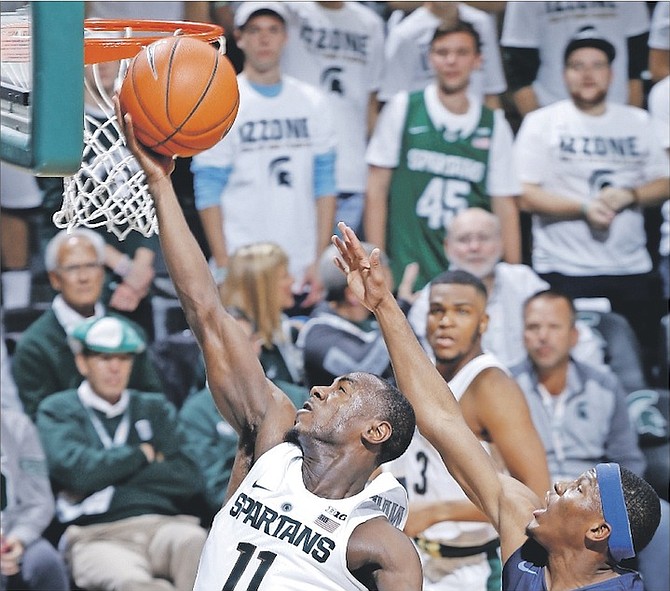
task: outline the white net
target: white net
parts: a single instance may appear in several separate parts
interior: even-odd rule
[[[111,97],[122,82],[129,60],[117,62],[106,62],[86,66],[85,81],[84,149],[81,168],[76,174],[64,179],[64,191],[62,209],[54,215],[53,222],[57,227],[70,229],[80,225],[93,228],[104,227],[122,240],[134,229],[147,237],[159,232],[152,199],[147,186],[144,172],[127,148],[116,118]]]

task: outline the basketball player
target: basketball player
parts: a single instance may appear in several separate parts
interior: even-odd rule
[[[485,513],[500,535],[502,559],[504,563],[502,588],[506,591],[559,591],[588,587],[589,591],[642,590],[642,581],[637,573],[622,568],[617,564],[644,548],[658,526],[660,515],[659,500],[650,485],[617,464],[599,464],[571,482],[558,482],[545,496],[544,503],[529,489],[516,480],[498,472],[465,421],[459,405],[446,383],[423,351],[381,274],[378,250],[368,257],[353,231],[341,223],[342,239],[333,237],[342,258],[336,260],[340,269],[347,274],[348,285],[375,315],[384,334],[399,385],[414,405],[419,429],[439,452],[450,472],[475,504]]]
[[[373,374],[353,373],[340,377],[328,386],[312,388],[308,402],[298,412],[283,392],[267,380],[247,336],[223,307],[214,281],[199,246],[189,229],[171,183],[172,161],[141,149],[134,136],[129,115],[125,121],[128,146],[144,169],[157,212],[161,244],[166,263],[191,327],[203,351],[210,390],[222,415],[240,436],[236,467],[242,464],[249,473],[236,488],[229,490],[229,499],[214,520],[202,557],[195,586],[196,591],[232,588],[350,590],[373,588],[385,590],[413,590],[421,588],[421,566],[413,544],[400,530],[405,524],[407,496],[395,478],[382,474],[365,486],[372,473],[380,464],[404,453],[415,427],[413,410],[405,398],[394,388]],[[122,120],[116,99],[117,116]]]
[[[481,280],[465,270],[443,272],[431,282],[427,318],[427,338],[436,361],[436,367],[458,400],[467,423],[488,451],[493,445],[504,468],[539,495],[546,491],[550,481],[542,442],[535,429],[522,391],[497,357],[482,350],[482,336],[488,325],[486,288]],[[385,464],[383,468],[404,481],[410,501],[410,513],[405,532],[417,540],[424,569],[424,591],[481,591],[500,586],[500,561],[497,553],[498,535],[486,518],[469,502],[459,485],[447,471],[436,449],[417,430],[406,453],[396,460]]]

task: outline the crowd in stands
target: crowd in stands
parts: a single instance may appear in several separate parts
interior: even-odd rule
[[[266,377],[300,409],[312,388],[349,372],[366,371],[394,381],[386,345],[374,316],[354,296],[336,265],[330,238],[342,219],[362,237],[368,254],[378,246],[389,283],[414,332],[459,401],[468,425],[500,466],[542,496],[555,480],[571,479],[599,461],[615,461],[649,481],[662,499],[662,523],[650,545],[629,564],[642,572],[646,591],[670,589],[668,408],[670,200],[670,2],[630,2],[87,2],[87,17],[206,20],[224,25],[229,55],[238,73],[240,110],[230,133],[214,147],[178,164],[172,178],[185,216],[205,255],[223,303],[250,338]],[[57,231],[49,218],[59,206],[62,178],[37,178],[3,161],[1,174],[2,334],[2,492],[1,589],[190,591],[208,528],[225,499],[238,445],[237,433],[218,412],[208,387],[202,354],[180,308],[157,241],[132,232],[123,242],[101,228]],[[407,487],[411,507],[405,531],[421,552],[425,590],[499,588],[498,536],[448,473],[435,449],[417,430],[406,454],[383,466]],[[2,2],[3,12],[24,3]]]

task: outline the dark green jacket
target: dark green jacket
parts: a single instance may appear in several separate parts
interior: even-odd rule
[[[110,506],[104,514],[83,516],[74,522],[80,525],[116,521],[128,517],[146,514],[174,515],[183,512],[181,508],[189,499],[202,491],[202,481],[197,465],[182,452],[183,439],[178,428],[175,407],[160,393],[130,391],[130,430],[126,444],[105,449],[75,389],[50,395],[40,404],[37,414],[37,426],[46,453],[52,485],[57,493],[63,489],[81,498],[112,485],[116,488]],[[164,456],[164,461],[154,461],[150,465],[140,447],[142,441],[136,425],[142,418],[151,424],[149,443]],[[112,439],[122,417],[108,418],[94,410]]]

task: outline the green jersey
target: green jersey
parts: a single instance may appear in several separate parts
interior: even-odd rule
[[[414,289],[419,289],[448,267],[443,245],[447,225],[458,212],[469,207],[480,207],[490,211],[490,199],[486,191],[489,152],[493,130],[494,112],[483,105],[479,122],[471,136],[465,137],[435,127],[429,116],[424,99],[424,90],[410,94],[398,165],[393,172],[390,189],[387,223],[387,249],[396,285],[399,283],[406,265],[414,261],[419,263],[421,269]]]

